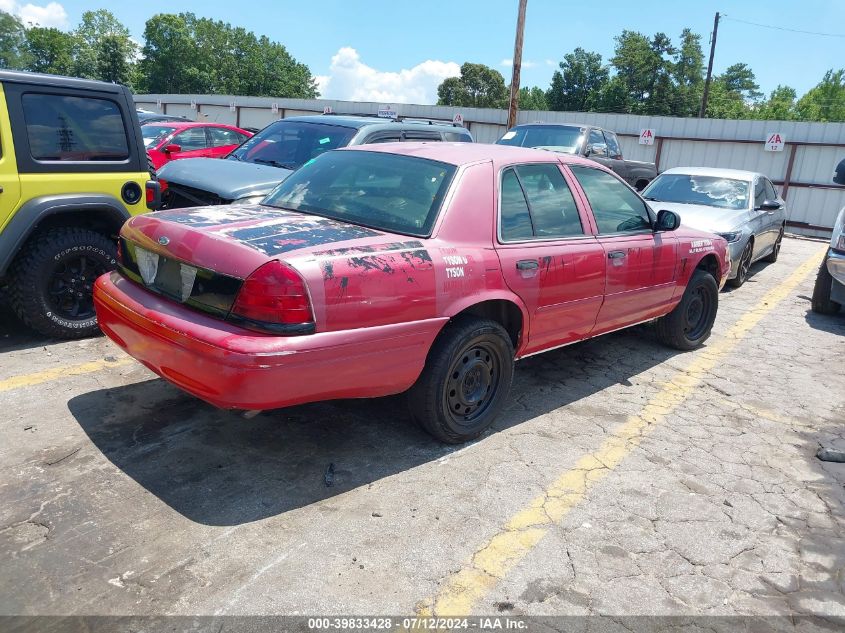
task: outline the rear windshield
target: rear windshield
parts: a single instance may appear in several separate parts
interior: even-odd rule
[[[285,180],[264,200],[262,204],[318,215],[368,227],[420,237],[429,235],[447,190],[456,170],[455,166],[420,158],[379,152],[357,151],[339,151],[326,154],[308,163]]]
[[[328,124],[281,120],[268,126],[230,153],[227,158],[289,169],[297,169],[309,160],[333,149],[346,146],[358,130],[348,127]]]
[[[539,125],[512,128],[500,138],[496,144],[546,149],[566,153],[576,153],[579,146],[583,139],[584,130],[578,126],[551,125],[547,126]]]
[[[749,202],[750,182],[737,179],[708,176],[677,174],[661,174],[641,193],[645,199],[666,202],[693,204],[738,210],[748,208]]]
[[[167,126],[152,124],[146,124],[141,127],[145,147],[149,149],[155,146],[168,135],[174,132],[174,128],[171,126]]]

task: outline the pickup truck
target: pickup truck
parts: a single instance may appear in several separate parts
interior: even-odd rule
[[[94,296],[101,328],[114,342],[167,381],[220,408],[258,411],[325,399],[378,397],[407,391],[411,415],[437,439],[455,444],[482,434],[506,403],[517,359],[647,321],[654,321],[657,339],[679,350],[693,350],[709,337],[731,261],[724,238],[685,227],[673,211],[655,211],[607,168],[582,158],[535,150],[468,143],[385,143],[327,151],[298,169],[259,204],[214,206],[170,210],[135,218],[122,226],[119,271],[97,279]]]
[[[507,131],[497,142],[498,144],[536,148],[577,155],[593,160],[611,169],[639,192],[657,175],[655,164],[624,159],[621,148],[615,133],[601,128],[589,125],[536,123],[519,125]]]

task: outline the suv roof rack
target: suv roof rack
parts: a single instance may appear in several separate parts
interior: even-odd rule
[[[449,120],[407,116],[403,115],[399,115],[390,118],[386,117],[381,117],[377,114],[371,113],[344,113],[332,111],[322,113],[322,116],[348,116],[361,117],[376,118],[384,121],[418,123],[432,125],[440,125],[454,127],[459,127],[463,128],[464,126]]]

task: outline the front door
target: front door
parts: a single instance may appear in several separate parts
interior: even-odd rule
[[[579,207],[559,166],[551,163],[514,166],[504,170],[501,177],[497,250],[506,283],[524,302],[529,312],[528,342],[524,354],[539,351],[585,338],[593,328],[603,298],[605,279],[604,250],[592,234],[584,207]]]
[[[593,335],[624,327],[664,313],[666,305],[671,302],[676,288],[677,238],[670,232],[657,233],[652,230],[652,217],[645,202],[616,176],[599,169],[571,165],[571,170],[585,193],[598,229],[598,240],[604,250],[606,273],[605,299],[598,316]]]
[[[212,151],[209,147],[205,127],[194,127],[182,131],[175,135],[169,144],[174,144],[180,147],[179,152],[171,152],[168,157],[171,160],[190,158],[210,157]]]

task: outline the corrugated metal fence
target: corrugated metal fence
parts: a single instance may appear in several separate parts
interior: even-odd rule
[[[657,163],[659,171],[678,166],[707,166],[746,169],[765,173],[780,187],[788,205],[790,226],[794,232],[815,236],[827,236],[839,209],[845,205],[845,187],[834,185],[832,178],[836,164],[845,157],[845,124],[680,118],[588,113],[522,111],[518,122],[552,122],[593,124],[618,132],[626,158]],[[204,95],[136,95],[136,102],[141,108],[197,119],[260,128],[279,118],[323,112],[326,106],[338,113],[374,114],[381,103]],[[451,120],[458,111],[478,143],[494,143],[505,132],[506,110],[403,104],[393,104],[400,116]],[[782,152],[764,151],[764,141],[771,132],[780,133],[786,142]],[[652,145],[639,145],[640,130],[653,129],[657,141]]]

